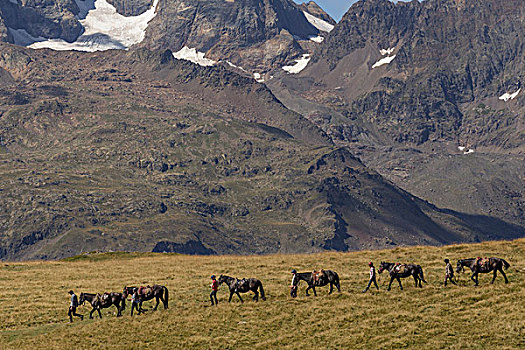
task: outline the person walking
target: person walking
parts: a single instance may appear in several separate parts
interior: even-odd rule
[[[447,282],[448,280],[455,285],[456,285],[456,282],[453,280],[454,274],[453,268],[451,264],[450,263],[449,259],[444,259],[444,261],[446,264],[445,275],[444,284],[445,288],[447,286]]]
[[[137,314],[140,315],[141,311],[140,299],[139,290],[138,288],[134,288],[134,289],[131,300],[131,316],[133,316],[134,309],[138,310],[137,311]]]
[[[83,320],[83,315],[75,313],[78,306],[78,298],[75,293],[71,290],[68,292],[71,296],[71,299],[69,308],[68,313],[69,319],[69,323],[72,323],[73,321],[73,317],[71,316],[76,316]]]
[[[376,279],[376,273],[375,268],[373,264],[373,262],[369,262],[370,272],[369,270],[370,276],[370,278],[367,286],[362,292],[362,293],[366,293],[372,284],[373,282],[378,291],[379,289]]]
[[[211,305],[213,306],[213,305],[217,306],[218,302],[217,297],[217,293],[219,286],[218,281],[217,283],[216,276],[214,275],[211,276],[212,282],[211,286],[210,284],[212,290],[210,294]]]

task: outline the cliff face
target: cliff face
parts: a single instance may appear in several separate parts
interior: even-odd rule
[[[304,52],[298,40],[318,35],[319,31],[307,21],[302,11],[290,0],[239,0],[235,1],[213,0],[179,0],[166,3],[161,2],[158,15],[150,24],[143,45],[153,49],[168,48],[175,52],[185,46],[196,49],[214,60],[227,60],[236,65],[246,68],[267,70],[273,67],[282,66],[292,58]]]
[[[395,141],[419,144],[438,139],[454,139],[463,136],[466,142],[488,144],[487,135],[468,135],[473,126],[473,110],[464,108],[464,104],[479,103],[497,105],[498,97],[518,91],[525,77],[525,12],[522,1],[477,1],[435,0],[395,4],[385,0],[359,1],[348,12],[323,43],[317,60],[327,65],[330,71],[350,70],[346,79],[348,111],[351,118],[365,118],[379,125],[379,129]],[[518,121],[516,117],[523,109],[523,94],[518,94],[517,99],[507,104],[499,103],[511,112],[504,116],[495,113],[490,124],[503,118],[514,124]],[[367,83],[361,88],[354,86],[355,80],[348,75],[358,72],[366,77]],[[505,147],[510,148],[521,147],[517,134],[513,134]],[[391,49],[388,54],[381,54],[381,50]],[[366,65],[367,72],[363,72],[362,65]],[[387,57],[392,59],[386,64]]]

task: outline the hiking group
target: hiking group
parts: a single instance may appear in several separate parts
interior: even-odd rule
[[[124,287],[123,292],[100,293],[81,293],[79,299],[72,289],[68,292],[71,296],[68,312],[69,322],[73,322],[73,315],[83,320],[83,315],[77,313],[77,308],[87,301],[92,307],[89,318],[93,318],[93,314],[96,310],[102,319],[101,309],[108,308],[113,305],[117,308],[117,317],[121,316],[126,306],[125,300],[131,295],[131,317],[136,309],[138,315],[146,311],[141,307],[144,301],[156,299],[156,304],[152,310],[157,310],[159,303],[163,303],[164,309],[168,308],[169,293],[167,287],[160,285],[137,287]],[[240,301],[244,302],[240,293],[254,292],[253,300],[258,301],[260,296],[262,300],[266,300],[265,292],[261,281],[255,278],[236,278],[220,274],[219,279],[212,275],[211,291],[210,296],[211,305],[218,305],[217,293],[221,284],[225,284],[229,290],[229,302],[231,302],[233,295],[237,295]],[[301,280],[307,282],[306,297],[311,289],[316,297],[316,287],[330,286],[329,295],[333,292],[334,286],[341,292],[339,276],[335,271],[322,269],[317,271],[299,273],[293,268],[289,295],[293,298],[297,297],[298,286]],[[471,280],[478,286],[478,274],[493,272],[493,277],[491,283],[494,283],[498,271],[502,274],[506,283],[508,283],[507,277],[503,270],[511,265],[503,259],[494,257],[486,258],[479,258],[461,259],[457,261],[456,272],[464,271],[465,266],[472,270]],[[381,262],[377,273],[388,271],[390,278],[387,290],[391,289],[392,281],[397,280],[402,291],[401,278],[413,277],[416,287],[422,287],[422,282],[427,283],[424,277],[423,270],[420,265],[412,264]],[[369,280],[367,286],[362,292],[366,293],[373,284],[378,291],[379,289],[375,267],[373,262],[369,262]],[[454,279],[454,270],[449,260],[444,258],[445,270],[444,287],[449,281],[453,284],[458,285]]]

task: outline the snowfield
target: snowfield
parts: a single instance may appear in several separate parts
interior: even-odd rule
[[[392,56],[385,57],[381,59],[372,65],[372,68],[376,68],[386,64],[392,63],[390,62],[397,56],[395,55],[394,55]]]
[[[137,16],[127,17],[119,14],[114,7],[105,0],[75,0],[80,10],[78,18],[85,31],[75,42],[70,43],[61,39],[55,39],[35,38],[30,35],[24,30],[18,30],[10,29],[15,41],[15,44],[29,47],[34,49],[45,48],[56,50],[101,51],[112,49],[127,49],[132,45],[140,43],[145,38],[145,32],[149,22],[156,16],[156,10],[159,0],[154,0],[152,7],[142,14]]]
[[[189,48],[185,45],[182,49],[172,55],[177,59],[187,60],[199,65],[204,66],[213,66],[217,62],[210,59],[205,58],[205,53],[197,51],[197,48]]]
[[[322,43],[324,41],[324,37],[320,36],[309,36],[309,40],[317,43]]]
[[[396,48],[389,48],[387,49],[380,49],[381,56],[382,54],[383,56],[392,54],[395,49]]]
[[[304,69],[305,69],[311,59],[309,54],[304,54],[300,59],[296,59],[296,64],[292,66],[285,66],[281,68],[291,74],[296,74],[300,72]]]
[[[321,31],[328,32],[332,31],[334,27],[335,26],[323,20],[316,17],[305,11],[303,11],[303,13],[310,24],[311,24],[316,28]]]
[[[517,97],[521,90],[521,88],[516,91],[516,92],[512,94],[506,93],[500,96],[499,99],[504,101],[506,102],[510,100],[512,100],[516,97]]]

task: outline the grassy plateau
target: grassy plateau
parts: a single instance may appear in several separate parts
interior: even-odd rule
[[[187,256],[171,254],[133,253],[88,254],[60,261],[2,263],[0,274],[0,349],[84,348],[112,349],[165,348],[220,349],[249,348],[272,349],[398,349],[402,348],[449,349],[516,349],[525,348],[525,239],[439,247],[411,247],[388,250],[300,255],[232,256]],[[130,317],[130,302],[121,318],[115,318],[115,308],[103,310],[103,319],[88,320],[90,308],[87,304],[78,308],[87,318],[82,322],[77,317],[71,325],[67,323],[68,291],[87,292],[121,291],[125,285],[145,285],[154,283],[166,285],[170,293],[169,309],[152,312],[153,302],[145,302],[148,312],[139,316]],[[493,256],[505,258],[512,265],[506,272],[511,283],[505,284],[501,275],[491,286],[492,273],[480,275],[480,287],[475,287],[468,274],[459,274],[459,284],[443,287],[444,266],[443,259],[448,257],[454,265],[457,259],[477,256]],[[415,288],[412,279],[403,280],[404,291],[394,284],[391,292],[386,291],[388,279],[384,272],[379,279],[380,290],[361,293],[368,280],[367,262],[371,260],[378,266],[381,261],[414,262],[422,265],[428,283],[421,289]],[[256,303],[246,293],[244,305],[236,297],[228,304],[226,286],[220,286],[218,307],[209,307],[210,274],[226,274],[237,277],[257,277],[264,283],[267,300]],[[290,272],[292,268],[302,271],[324,268],[339,272],[343,291],[327,296],[327,287],[317,289],[318,297],[304,295],[305,283],[301,281],[298,299],[289,297]]]

